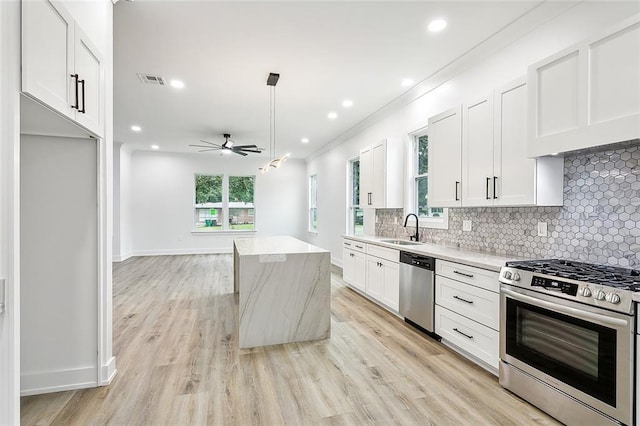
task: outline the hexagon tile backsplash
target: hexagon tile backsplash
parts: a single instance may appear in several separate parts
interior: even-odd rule
[[[420,228],[420,241],[449,245],[468,250],[528,258],[554,258],[571,259],[585,262],[635,268],[640,268],[640,145],[620,149],[568,156],[564,159],[564,207],[525,207],[457,208],[449,209],[449,230]],[[403,219],[403,209],[377,210],[376,234],[385,237],[397,237],[411,233],[412,226],[405,229],[401,226]],[[548,237],[537,236],[537,222],[548,222]],[[462,232],[462,220],[472,220],[472,231]]]

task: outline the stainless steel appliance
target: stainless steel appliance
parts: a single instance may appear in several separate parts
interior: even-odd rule
[[[400,251],[400,292],[399,309],[400,313],[408,323],[418,326],[433,335],[434,331],[434,299],[435,295],[434,282],[435,259],[431,257],[408,252]]]
[[[499,279],[501,283],[500,362],[500,384],[566,424],[573,425],[586,425],[618,423],[628,425],[633,424],[633,397],[635,312],[631,294],[640,289],[640,271],[552,259],[545,260],[509,262],[501,270]]]

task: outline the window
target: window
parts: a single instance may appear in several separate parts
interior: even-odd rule
[[[311,175],[309,179],[309,226],[308,228],[310,232],[317,232],[317,175]]]
[[[348,178],[349,186],[348,194],[349,198],[347,203],[348,209],[348,235],[363,235],[363,211],[359,206],[360,202],[359,198],[360,170],[360,161],[358,157],[349,162]]]
[[[255,215],[254,196],[255,176],[200,175],[195,175],[194,228],[196,232],[211,232],[231,230],[246,231],[255,231]]]
[[[415,135],[413,144],[412,155],[413,171],[412,182],[414,197],[413,202],[409,210],[416,213],[420,219],[420,226],[425,227],[448,229],[448,218],[447,209],[441,208],[430,208],[428,202],[428,173],[429,169],[428,148],[428,136],[424,131]]]

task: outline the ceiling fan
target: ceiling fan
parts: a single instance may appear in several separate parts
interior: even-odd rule
[[[235,145],[234,141],[230,139],[232,135],[224,133],[223,136],[225,140],[221,145],[216,143],[205,140],[200,141],[208,145],[198,145],[194,144],[188,145],[194,147],[205,148],[198,151],[199,152],[214,151],[218,150],[222,153],[231,152],[244,156],[249,155],[246,153],[261,153],[265,148],[260,148],[255,145]]]

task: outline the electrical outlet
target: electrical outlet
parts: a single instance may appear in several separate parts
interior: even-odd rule
[[[463,220],[463,231],[471,231],[472,229],[472,221],[470,220]]]
[[[538,236],[543,237],[547,237],[548,235],[548,233],[547,222],[538,222],[537,228],[538,234]]]

